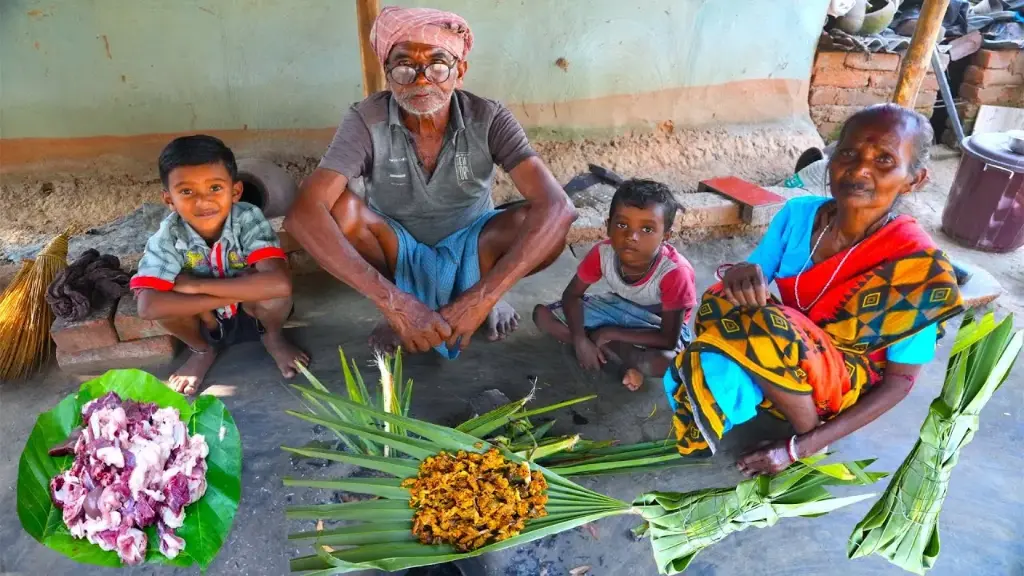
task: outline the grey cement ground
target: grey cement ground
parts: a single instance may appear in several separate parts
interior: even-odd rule
[[[311,526],[284,521],[284,508],[290,504],[326,503],[336,496],[325,491],[283,488],[281,478],[290,475],[338,476],[351,471],[338,464],[324,469],[293,461],[278,448],[327,438],[283,412],[301,406],[257,343],[239,345],[224,354],[212,371],[207,392],[221,396],[234,416],[243,440],[243,496],[231,536],[209,571],[214,575],[286,575],[289,558],[311,552],[288,545],[285,534]],[[567,410],[559,413],[556,431],[576,431],[591,439],[617,439],[628,443],[667,437],[670,417],[660,386],[652,382],[638,393],[628,393],[609,376],[581,374],[570,351],[542,338],[527,319],[520,331],[504,344],[489,344],[480,339],[455,362],[442,361],[431,355],[406,360],[406,374],[415,379],[414,416],[448,424],[466,408],[466,401],[484,389],[499,388],[512,399],[529,392],[528,376],[539,377],[538,402],[550,403],[592,393],[601,397],[577,408],[588,423],[576,426]],[[932,575],[1024,575],[1024,452],[1024,362],[986,408],[978,435],[961,455],[940,520],[942,553]],[[696,557],[687,575],[819,575],[902,574],[879,557],[847,561],[844,546],[853,527],[872,505],[870,500],[818,519],[788,519],[771,529],[740,532]],[[81,567],[39,545],[21,529],[15,510],[17,461],[36,416],[76,389],[80,382],[53,369],[34,380],[3,385],[0,397],[0,573],[36,575],[113,574],[114,570]],[[489,574],[496,576],[561,576],[578,566],[589,565],[593,575],[656,575],[648,542],[632,542],[626,532],[637,522],[631,517],[619,517],[594,523],[595,534],[583,528],[483,558]],[[290,333],[314,358],[312,369],[328,386],[341,381],[336,347],[342,346],[364,366],[372,359],[364,343],[377,317],[370,305],[326,276],[303,276],[297,283],[298,314],[309,324]],[[908,398],[874,424],[833,447],[844,459],[878,457],[877,470],[895,471],[914,442],[930,402],[940,389],[951,338],[947,338]],[[684,490],[733,485],[742,478],[731,466],[738,452],[757,437],[786,435],[785,426],[766,416],[742,426],[727,438],[726,451],[707,465],[638,476],[583,479],[585,486],[627,500],[646,490]],[[938,172],[943,181],[917,197],[910,207],[955,256],[985,266],[1009,290],[1000,300],[1000,313],[1021,312],[1024,292],[1020,274],[1024,254],[982,255],[951,247],[937,231],[936,213],[952,170],[947,159]],[[552,268],[519,284],[509,298],[526,320],[534,303],[556,299],[576,264],[568,250]],[[736,238],[680,246],[696,268],[699,288],[709,286],[715,266],[745,257],[756,239]],[[122,571],[133,575],[199,572],[142,567]]]

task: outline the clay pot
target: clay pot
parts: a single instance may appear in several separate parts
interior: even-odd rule
[[[238,177],[244,186],[242,201],[250,203],[260,208],[268,219],[285,215],[296,197],[298,186],[289,173],[279,166],[267,160],[255,158],[246,158],[238,161]]]
[[[853,7],[843,16],[837,19],[836,26],[846,33],[855,35],[858,34],[863,24],[866,13],[868,0],[857,0]]]
[[[880,33],[891,23],[899,6],[899,2],[891,0],[879,7],[873,8],[868,0],[857,0],[856,4],[842,17],[838,18],[836,22],[838,27],[848,34],[866,36]]]

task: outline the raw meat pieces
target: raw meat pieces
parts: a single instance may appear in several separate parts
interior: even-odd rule
[[[51,455],[75,454],[72,467],[52,479],[50,484],[52,501],[62,510],[63,520],[75,538],[84,538],[105,550],[115,550],[125,564],[138,564],[144,561],[148,543],[147,535],[142,529],[155,524],[160,553],[170,558],[176,557],[185,547],[185,541],[173,532],[184,523],[184,508],[202,497],[206,489],[206,464],[209,448],[203,435],[189,435],[176,408],[159,408],[156,404],[122,400],[112,392],[87,404],[82,408],[83,426],[73,432],[68,440],[51,449]]]

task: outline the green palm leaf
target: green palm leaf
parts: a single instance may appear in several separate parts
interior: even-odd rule
[[[356,522],[348,525],[294,533],[288,538],[313,544],[315,553],[291,560],[291,570],[328,575],[371,569],[393,571],[456,560],[513,547],[607,517],[627,513],[641,513],[649,524],[655,557],[662,572],[686,565],[699,550],[746,526],[770,526],[780,517],[820,515],[867,497],[832,498],[824,486],[861,484],[875,476],[862,470],[870,461],[853,462],[842,465],[818,463],[818,457],[796,465],[776,482],[766,477],[747,481],[734,488],[688,493],[652,493],[638,497],[633,506],[583,487],[535,462],[529,465],[543,474],[548,484],[547,516],[529,520],[520,535],[461,554],[449,546],[424,545],[412,539],[413,513],[401,479],[416,476],[419,460],[442,451],[485,451],[495,446],[511,461],[525,462],[521,456],[462,431],[425,422],[397,414],[390,414],[312,388],[296,387],[318,401],[346,413],[399,427],[415,436],[399,437],[372,426],[360,426],[342,422],[340,418],[316,417],[296,412],[292,415],[388,444],[413,458],[357,456],[331,450],[287,448],[296,453],[364,466],[396,476],[390,479],[356,478],[317,480],[287,479],[287,485],[337,490],[378,496],[375,500],[349,503],[291,507],[286,511],[289,519]],[[596,457],[605,458],[594,466],[616,465],[615,457],[628,458],[631,451],[625,447],[600,448]],[[660,459],[666,443],[649,443],[642,446],[649,458]],[[798,491],[806,495],[805,501],[792,497]]]

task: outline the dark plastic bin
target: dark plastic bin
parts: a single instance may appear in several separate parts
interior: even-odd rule
[[[1024,245],[1024,156],[1011,150],[1011,135],[1004,133],[990,133],[968,136],[962,143],[963,154],[942,215],[942,231],[962,246],[983,251],[1001,253],[1013,251]]]

